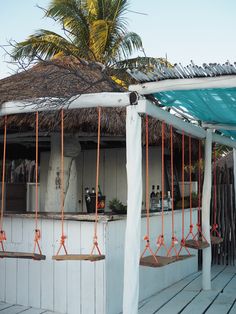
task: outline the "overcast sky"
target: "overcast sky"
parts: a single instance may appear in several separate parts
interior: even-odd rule
[[[169,61],[173,63],[180,62],[187,64],[192,60],[199,65],[205,62],[224,62],[228,60],[232,62],[236,61],[236,43],[235,39],[236,21],[236,0],[130,0],[130,10],[144,13],[145,15],[128,12],[127,16],[129,21],[130,30],[137,32],[142,38],[146,54],[153,57],[163,57],[167,54]],[[29,35],[39,28],[44,28],[59,31],[59,30],[53,21],[43,18],[43,12],[35,6],[38,5],[46,8],[50,0],[0,0],[0,44],[5,46],[10,38],[19,41],[23,40]],[[0,51],[0,79],[13,73],[10,65],[5,62],[8,60],[3,51]]]

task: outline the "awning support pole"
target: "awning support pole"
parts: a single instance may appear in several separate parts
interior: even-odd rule
[[[204,178],[202,198],[202,231],[208,243],[211,243],[210,238],[210,206],[211,198],[212,176],[212,130],[208,129],[206,133],[205,150],[205,159],[204,174]],[[203,250],[202,283],[202,288],[205,290],[211,290],[211,258],[212,260],[211,251],[211,245],[209,247]]]
[[[123,314],[138,314],[139,289],[139,270],[140,248],[141,222],[142,192],[142,154],[141,131],[141,118],[137,111],[136,106],[127,106],[126,125],[126,135],[127,181],[128,190],[127,197],[127,218],[125,240],[124,274],[123,305]]]
[[[234,181],[234,188],[235,198],[234,200],[236,205],[236,150],[234,147],[233,152],[233,165]]]

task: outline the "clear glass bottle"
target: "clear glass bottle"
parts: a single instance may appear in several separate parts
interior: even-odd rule
[[[153,211],[155,210],[155,187],[156,186],[152,185],[152,191],[150,195],[150,210]]]

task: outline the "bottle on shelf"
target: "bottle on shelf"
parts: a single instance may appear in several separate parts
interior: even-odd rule
[[[167,196],[168,210],[171,210],[172,208],[172,203],[171,194],[169,190]]]
[[[156,200],[156,209],[159,211],[161,207],[160,200],[160,189],[159,185],[157,185]]]
[[[100,190],[100,185],[98,185],[98,197],[101,197],[102,195],[101,188]]]
[[[159,200],[160,207],[160,211],[162,211],[162,191],[160,191],[160,202]]]
[[[156,186],[152,185],[152,191],[150,195],[150,209],[151,211],[155,211],[155,187]]]

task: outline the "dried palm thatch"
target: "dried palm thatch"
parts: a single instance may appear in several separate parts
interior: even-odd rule
[[[49,97],[68,98],[80,94],[106,92],[115,92],[122,91],[122,88],[113,82],[106,74],[101,65],[94,63],[90,63],[77,59],[74,57],[61,57],[47,61],[43,61],[39,63],[27,70],[11,76],[4,79],[0,80],[0,104],[8,101],[27,100],[31,100],[44,97]]]
[[[64,99],[68,99],[73,96],[84,93],[115,92],[119,92],[124,90],[121,86],[117,85],[105,72],[101,65],[94,63],[90,63],[71,57],[67,57],[63,56],[49,61],[39,63],[28,70],[0,80],[0,105],[8,101],[30,101],[31,103],[42,97],[55,97]],[[89,134],[97,132],[97,108],[86,109],[66,110],[64,126],[66,132]],[[124,108],[103,108],[101,119],[101,131],[102,135],[115,136],[125,136],[125,126],[126,112]],[[34,130],[35,126],[35,114],[17,114],[8,117],[8,130],[15,132],[25,132]],[[58,111],[45,112],[41,112],[39,116],[39,125],[40,131],[44,131],[51,132],[60,131],[60,119]],[[160,122],[150,118],[150,145],[160,144],[161,132]],[[0,128],[3,128],[3,119],[0,119]],[[174,140],[179,142],[178,136],[174,136]],[[167,127],[166,132],[167,138],[169,132]]]

